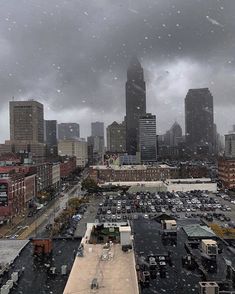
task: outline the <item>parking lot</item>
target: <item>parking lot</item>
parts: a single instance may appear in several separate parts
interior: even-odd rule
[[[222,194],[213,194],[206,191],[198,191],[182,192],[173,193],[167,192],[162,192],[152,193],[148,192],[126,193],[128,194],[114,193],[103,196],[103,200],[99,204],[96,216],[96,220],[100,222],[121,221],[136,219],[141,217],[148,218],[162,213],[166,213],[176,218],[203,218],[208,222],[216,222],[227,226],[228,224],[233,225],[232,223],[235,219],[235,205],[232,199],[228,195]]]

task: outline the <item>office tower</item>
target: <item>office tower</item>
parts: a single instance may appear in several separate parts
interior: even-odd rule
[[[10,141],[31,141],[39,143],[44,143],[44,114],[43,105],[37,101],[31,100],[26,101],[10,101]]]
[[[199,89],[191,89],[189,90],[185,99],[185,118],[186,144],[189,149],[193,152],[199,152],[199,150],[203,150],[204,153],[208,155],[213,152],[214,130],[214,125],[213,102],[213,97],[210,92],[208,88],[203,88]]]
[[[103,162],[104,150],[104,137],[100,136],[90,136],[87,138],[88,144],[88,158],[89,164],[100,164]]]
[[[80,137],[80,127],[78,123],[61,123],[59,124],[58,125],[58,139],[60,140],[64,140],[78,138]]]
[[[138,150],[139,118],[146,114],[146,88],[144,78],[144,73],[140,63],[135,56],[131,61],[127,71],[126,94],[126,148],[129,155],[135,155]]]
[[[102,122],[92,122],[91,125],[91,136],[96,137],[103,137],[104,139],[104,123]]]
[[[107,136],[107,147],[108,151],[113,152],[125,152],[126,150],[126,129],[125,122],[120,123],[120,124],[115,121],[110,125],[108,126],[106,130]]]
[[[148,113],[145,115],[140,117],[139,122],[139,146],[141,158],[142,163],[143,162],[155,162],[157,158],[157,150],[156,129],[156,116],[151,114],[152,113]]]
[[[169,134],[170,132],[169,140],[170,138],[169,143],[171,144],[168,144],[172,147],[178,146],[179,143],[182,142],[183,139],[182,134],[182,129],[180,125],[177,123],[179,122],[175,122],[170,129]]]
[[[57,121],[55,120],[45,120],[45,142],[49,147],[56,146],[57,144]]]

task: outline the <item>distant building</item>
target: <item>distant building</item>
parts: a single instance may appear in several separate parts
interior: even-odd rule
[[[99,164],[103,162],[104,150],[104,137],[102,136],[91,136],[87,138],[88,142],[88,150],[89,164]]]
[[[85,167],[88,162],[88,157],[87,142],[82,140],[79,140],[72,139],[68,140],[59,140],[58,145],[58,154],[61,156],[75,156],[76,158],[76,162],[77,166],[84,167]]]
[[[91,125],[91,136],[96,137],[103,137],[104,139],[104,123],[102,122],[92,122]]]
[[[218,163],[218,176],[219,180],[223,183],[224,188],[230,189],[234,189],[235,187],[235,134],[230,133],[232,134],[229,134],[225,135],[225,152],[224,157],[219,158]]]
[[[126,147],[128,155],[135,155],[138,150],[139,144],[139,137],[138,139],[139,131],[139,118],[146,114],[146,88],[144,78],[144,73],[140,63],[135,56],[131,61],[127,71],[126,94]]]
[[[49,147],[50,148],[57,145],[57,121],[55,120],[45,120],[45,142]]]
[[[44,162],[46,155],[46,146],[44,143],[44,114],[43,105],[37,101],[31,100],[26,101],[10,101],[10,141],[6,141],[5,144],[11,152],[16,153],[25,154],[25,157],[31,157],[35,163]]]
[[[120,123],[120,124],[115,121],[110,125],[108,126],[106,130],[107,136],[107,150],[111,152],[125,152],[126,148],[126,127],[124,122]]]
[[[142,162],[155,162],[157,158],[157,150],[156,129],[156,116],[149,113],[145,115],[140,117],[139,120],[139,147],[141,159]]]
[[[200,89],[191,89],[189,90],[185,99],[185,120],[186,144],[190,151],[191,150],[192,154],[203,154],[207,156],[212,154],[214,151],[214,145],[213,147],[214,139],[214,124],[213,101],[213,97],[208,88],[204,88]]]
[[[166,165],[148,166],[150,165],[125,165],[121,166],[113,165],[108,166],[100,165],[97,166],[91,166],[89,169],[89,177],[93,178],[97,182],[101,183],[108,182],[118,182],[145,181],[156,181],[165,180],[174,177],[177,168]]]
[[[218,177],[222,184],[224,188],[229,189],[234,189],[235,187],[235,158],[226,158],[222,157],[218,159]]]
[[[26,101],[10,101],[10,141],[31,141],[39,143],[44,143],[44,114],[43,105],[37,101],[31,100]]]
[[[80,127],[78,123],[61,123],[59,124],[58,125],[58,139],[61,140],[66,140],[78,138],[80,137]]]
[[[228,158],[234,158],[235,160],[235,133],[233,134],[229,134],[225,135],[225,157]]]

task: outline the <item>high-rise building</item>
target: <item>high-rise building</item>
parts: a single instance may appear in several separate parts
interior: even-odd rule
[[[126,94],[126,148],[129,155],[135,155],[138,150],[138,146],[139,138],[138,140],[139,128],[138,130],[139,124],[139,118],[146,114],[146,88],[144,78],[144,73],[140,63],[135,56],[131,61],[129,67],[127,71]]]
[[[57,121],[55,120],[45,120],[45,142],[50,148],[57,145]]]
[[[104,139],[104,123],[102,122],[92,122],[91,125],[91,136],[96,137],[103,137]]]
[[[104,137],[100,136],[90,136],[87,138],[88,144],[88,158],[89,164],[100,164],[103,162],[104,150]]]
[[[172,126],[170,130],[170,142],[169,142],[172,147],[178,146],[179,143],[182,142],[183,139],[182,134],[182,129],[178,122],[175,122]]]
[[[126,150],[126,129],[125,122],[120,123],[120,124],[115,121],[110,125],[108,126],[106,130],[107,136],[107,150],[111,152],[125,152]]]
[[[6,141],[5,143],[13,153],[21,154],[21,158],[28,158],[32,159],[36,163],[40,163],[44,161],[46,156],[46,146],[44,143],[44,114],[43,105],[37,101],[31,100],[26,101],[10,101],[10,141]]]
[[[156,116],[149,113],[145,115],[140,117],[139,122],[139,145],[141,160],[143,162],[155,162],[157,158],[157,148],[156,127]]]
[[[44,114],[43,105],[37,101],[31,100],[26,101],[10,101],[10,141],[31,141],[39,143],[44,143]]]
[[[61,140],[66,140],[78,138],[80,137],[80,127],[78,123],[61,123],[59,124],[58,125],[58,139]]]
[[[202,88],[200,89],[191,89],[189,90],[185,99],[185,120],[186,144],[192,152],[200,152],[199,149],[208,155],[213,152],[214,132],[214,124],[213,101],[213,97],[208,88]]]

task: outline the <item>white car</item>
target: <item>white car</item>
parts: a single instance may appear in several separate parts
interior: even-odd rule
[[[111,210],[107,210],[107,214],[110,215],[111,215]]]
[[[150,219],[149,218],[148,214],[144,214],[144,218],[146,219]]]

